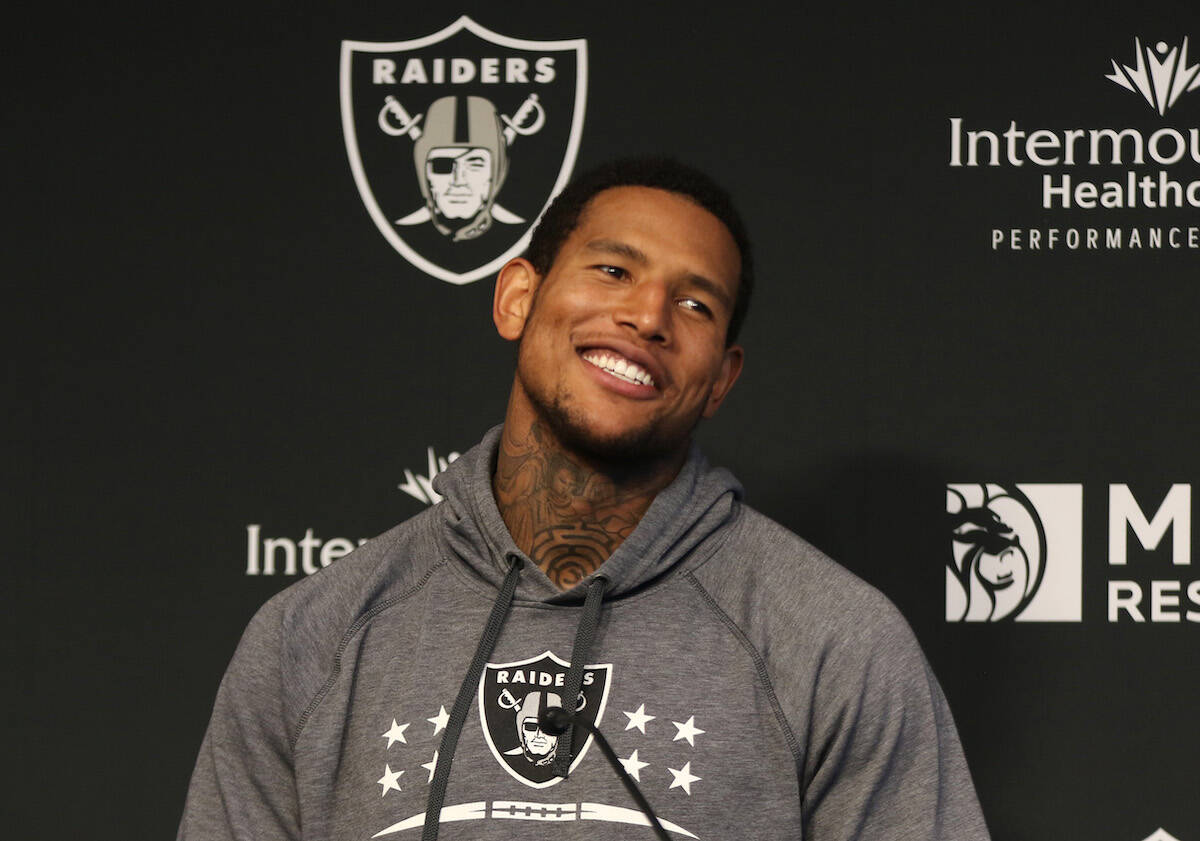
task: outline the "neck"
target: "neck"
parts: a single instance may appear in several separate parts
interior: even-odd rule
[[[660,490],[672,481],[681,466],[685,452],[667,462],[631,467],[597,463],[565,449],[543,422],[535,418],[526,423],[514,423],[510,415],[504,426],[492,485],[499,511],[517,546],[546,573],[558,588],[567,590],[597,569],[632,532]]]

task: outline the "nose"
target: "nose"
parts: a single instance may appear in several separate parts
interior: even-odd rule
[[[465,183],[464,168],[460,160],[455,160],[452,167],[451,184],[456,185],[461,185]]]
[[[632,328],[642,339],[666,345],[670,340],[672,311],[670,291],[664,283],[647,280],[643,280],[628,287],[614,311],[614,318],[619,324]]]

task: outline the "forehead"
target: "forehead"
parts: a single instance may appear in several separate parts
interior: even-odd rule
[[[731,293],[735,292],[741,268],[740,252],[728,229],[718,218],[686,196],[655,188],[635,186],[623,186],[600,191],[585,206],[575,228],[564,243],[560,256],[578,256],[587,249],[588,244],[603,240],[619,242],[632,247],[646,256],[652,264],[664,269],[696,273],[723,284]]]
[[[479,147],[435,147],[428,152],[427,159],[458,158],[468,155],[473,157],[490,156],[489,150]]]

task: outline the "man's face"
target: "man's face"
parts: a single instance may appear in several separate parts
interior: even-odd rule
[[[493,169],[491,151],[482,148],[438,147],[430,150],[426,160],[426,176],[431,196],[439,214],[450,219],[469,219],[474,217],[486,203],[490,195]]]
[[[713,414],[741,370],[742,350],[725,342],[740,272],[740,252],[723,223],[687,197],[646,187],[621,187],[603,191],[591,200],[536,292],[521,331],[517,383],[531,406],[563,443],[583,453],[609,460],[638,460],[681,453],[700,418]]]
[[[546,757],[557,745],[558,737],[544,733],[540,728],[536,717],[531,717],[523,720],[520,732],[522,744],[527,754],[537,758]]]

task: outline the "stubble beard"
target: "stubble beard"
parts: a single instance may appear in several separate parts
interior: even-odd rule
[[[674,458],[689,445],[692,431],[699,421],[699,415],[689,423],[678,428],[657,417],[651,417],[641,424],[610,435],[601,434],[593,428],[584,412],[574,405],[570,392],[560,384],[549,394],[542,393],[522,376],[518,365],[518,381],[537,417],[564,448],[588,460],[635,472]]]

